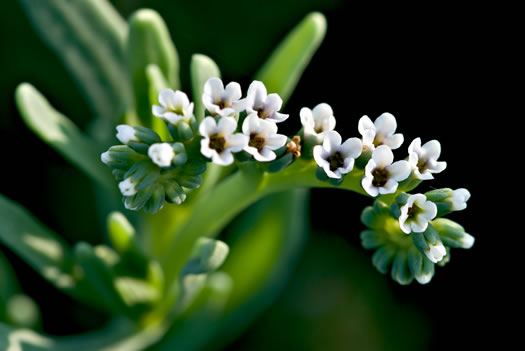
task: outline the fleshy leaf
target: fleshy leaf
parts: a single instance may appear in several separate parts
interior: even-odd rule
[[[99,131],[110,130],[122,113],[125,105],[129,105],[131,98],[131,91],[127,73],[124,51],[124,42],[127,32],[127,26],[125,22],[107,0],[93,0],[73,1],[51,0],[42,1],[20,0],[21,4],[34,27],[44,42],[55,51],[78,84],[79,88],[87,99],[94,115],[99,118],[100,125],[93,129],[93,135],[97,137]]]
[[[74,293],[80,293],[75,288],[75,282],[72,276],[72,258],[69,247],[54,233],[40,223],[29,213],[19,205],[0,195],[0,241],[17,254],[45,278],[61,289]]]
[[[326,18],[320,13],[315,12],[308,15],[302,22],[298,24],[278,46],[257,74],[255,79],[263,81],[267,88],[269,93],[278,93],[285,103],[289,99],[303,72],[310,61],[313,55],[320,45],[326,33]]]
[[[111,175],[100,159],[100,153],[96,145],[86,136],[66,117],[54,109],[45,98],[36,88],[26,82],[17,87],[15,96],[18,108],[27,126],[45,142],[94,180],[110,189],[114,189],[115,185]]]
[[[209,78],[215,77],[220,78],[221,76],[219,68],[211,58],[201,54],[196,54],[191,57],[190,68],[193,101],[195,105],[194,113],[198,122],[204,119],[204,106],[202,100],[202,96],[204,88],[204,85]]]
[[[179,61],[177,52],[169,33],[166,25],[160,15],[153,10],[147,9],[140,9],[131,16],[129,23],[129,30],[126,50],[129,64],[129,70],[133,87],[137,112],[140,119],[144,125],[148,127],[151,125],[152,115],[148,87],[148,82],[146,70],[149,64],[156,64],[160,69],[163,75],[172,89],[178,89],[180,84],[179,79]]]

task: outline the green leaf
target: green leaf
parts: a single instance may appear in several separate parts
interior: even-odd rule
[[[154,64],[151,64],[146,67],[146,77],[148,82],[149,92],[149,98],[150,106],[153,106],[154,104],[158,104],[158,98],[160,91],[170,86],[158,65]],[[162,140],[170,140],[169,132],[165,122],[162,119],[154,117],[152,120],[152,129],[156,131],[160,136]]]
[[[7,260],[4,256],[0,250],[0,320],[5,320],[6,304],[9,298],[15,294],[20,290],[17,278],[11,266]]]
[[[42,39],[60,58],[75,80],[88,102],[95,116],[100,118],[100,130],[110,130],[114,125],[124,110],[124,106],[131,104],[131,91],[127,73],[124,51],[124,42],[127,32],[127,26],[125,22],[107,0],[64,1],[60,0],[34,1],[30,0],[19,0],[33,26]]]
[[[0,241],[17,254],[45,278],[59,288],[75,295],[81,294],[75,287],[75,281],[72,275],[73,267],[73,260],[68,246],[58,236],[36,220],[32,215],[19,205],[0,195]]]
[[[199,124],[204,118],[204,111],[205,109],[202,100],[202,96],[205,82],[210,78],[215,77],[221,78],[221,76],[219,68],[213,60],[207,56],[200,54],[196,54],[192,56],[190,64],[190,70],[192,90],[192,95],[195,106],[194,113]]]
[[[193,250],[189,259],[182,271],[182,275],[191,274],[199,274],[211,272],[219,268],[225,260],[229,252],[229,248],[227,244],[219,240],[210,239],[210,238],[203,237],[198,239],[194,246]]]
[[[149,9],[142,9],[135,12],[131,17],[129,23],[129,30],[126,50],[129,64],[129,73],[131,77],[135,99],[136,109],[141,121],[147,127],[151,126],[152,116],[150,100],[148,88],[147,67],[151,64],[156,64],[160,69],[167,82],[172,89],[178,89],[180,85],[179,78],[179,60],[177,52],[166,25],[158,13]]]
[[[289,33],[286,38],[282,41],[256,75],[255,79],[263,81],[267,88],[268,92],[277,93],[281,96],[284,102],[288,100],[296,86],[304,70],[310,61],[313,55],[320,45],[325,35],[326,29],[326,18],[320,13],[315,12],[310,14]]]
[[[97,297],[98,303],[114,313],[123,313],[125,309],[124,303],[114,284],[114,277],[111,266],[118,260],[118,256],[114,258],[107,254],[112,251],[103,250],[97,250],[87,243],[81,242],[75,246],[74,251],[75,259],[80,268],[78,275],[80,280],[88,285],[91,291]]]
[[[135,229],[123,214],[119,212],[113,212],[108,215],[107,223],[110,240],[113,246],[117,252],[121,253],[127,252],[134,245],[133,241],[135,236]]]
[[[36,88],[26,82],[17,87],[15,95],[17,105],[22,117],[29,128],[42,139],[72,163],[96,181],[110,189],[115,189],[115,183],[108,168],[104,165],[100,159],[100,153],[96,145],[86,136],[66,117],[54,109],[45,98]]]

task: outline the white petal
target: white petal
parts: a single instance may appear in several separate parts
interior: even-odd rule
[[[277,133],[278,129],[277,125],[273,122],[269,120],[264,120],[260,119],[260,133],[266,136],[274,135]]]
[[[338,179],[340,179],[342,176],[338,169],[337,169],[334,171],[332,171],[329,164],[326,164],[323,168],[325,172],[329,178]]]
[[[417,217],[411,221],[410,222],[411,230],[417,233],[423,232],[427,229],[428,225],[428,221],[427,221],[423,218],[420,216]]]
[[[389,165],[393,162],[393,154],[389,146],[384,145],[380,145],[374,150],[372,154],[372,158],[379,168],[384,168]]]
[[[261,119],[258,117],[256,113],[250,113],[245,119],[242,126],[242,130],[243,134],[249,136],[252,134],[257,134],[261,132],[260,123]]]
[[[424,217],[428,220],[431,220],[435,218],[437,214],[437,207],[434,203],[430,201],[426,201],[426,202],[419,206],[419,207],[423,209],[424,213],[419,214]]]
[[[253,81],[250,85],[247,93],[249,102],[247,108],[251,112],[264,106],[264,103],[267,97],[267,92],[266,88],[262,82],[258,81]]]
[[[173,96],[173,97],[175,104],[172,106],[176,107],[180,107],[184,109],[184,108],[190,104],[189,100],[186,94],[183,92],[176,90]]]
[[[397,127],[397,123],[395,118],[392,114],[388,113],[384,113],[378,117],[375,121],[374,124],[376,128],[376,133],[385,136],[393,135]]]
[[[270,150],[275,150],[285,145],[288,139],[285,135],[277,134],[269,136],[265,139],[265,143]]]
[[[325,103],[321,103],[314,107],[314,108],[312,112],[313,116],[313,117],[316,121],[319,120],[323,120],[327,119],[331,116],[333,116],[333,111],[330,105],[329,105]]]
[[[363,148],[362,143],[360,139],[353,137],[355,138],[350,138],[345,141],[341,146],[342,153],[345,158],[349,157],[353,159],[357,158],[361,153]]]
[[[323,147],[329,154],[331,154],[337,151],[338,151],[339,147],[340,147],[342,138],[341,137],[339,133],[335,131],[331,131],[326,133],[324,138]]]
[[[373,197],[375,197],[379,195],[379,192],[377,187],[373,186],[372,182],[372,178],[368,177],[365,176],[362,180],[361,184],[363,188],[367,193]]]
[[[218,123],[218,128],[223,136],[226,137],[234,133],[237,127],[237,121],[232,117],[221,117]]]
[[[106,164],[110,163],[112,161],[112,157],[111,159],[109,151],[107,151],[101,154],[101,161]]]
[[[398,182],[392,179],[388,179],[384,186],[378,189],[380,194],[386,194],[395,193],[398,187]]]
[[[175,155],[173,149],[170,144],[166,143],[156,143],[151,145],[148,149],[148,156],[154,163],[160,167],[169,167]]]
[[[203,92],[203,101],[206,106],[207,101],[213,103],[211,104],[216,104],[221,101],[224,91],[224,86],[222,80],[216,77],[213,77],[208,79],[204,85]],[[204,100],[205,95],[207,98],[205,102],[205,98]]]
[[[136,194],[137,192],[136,188],[136,184],[132,183],[130,177],[129,177],[124,180],[120,182],[119,183],[119,188],[123,196],[132,196]]]
[[[358,130],[360,134],[364,136],[366,131],[369,130],[373,130],[375,136],[375,126],[373,122],[371,121],[369,117],[365,115],[361,117],[358,123]]]
[[[421,140],[418,136],[418,138],[414,139],[409,146],[408,151],[410,155],[413,151],[414,152],[418,155],[421,155],[422,153],[421,144]]]
[[[133,127],[126,125],[119,125],[116,127],[117,133],[116,138],[123,144],[127,144],[131,141],[138,141],[138,140],[135,134],[135,130]]]
[[[400,160],[395,162],[389,166],[386,167],[389,174],[391,178],[398,182],[399,182],[408,178],[411,172],[411,168],[409,162],[408,162],[404,160]]]
[[[439,161],[441,162],[431,162],[431,167],[429,167],[429,171],[433,173],[439,173],[446,169],[447,165],[448,164],[444,161]]]
[[[277,112],[275,112],[269,117],[265,120],[272,121],[275,123],[280,123],[286,120],[289,116],[288,114],[284,114]]]
[[[212,158],[212,162],[219,165],[226,166],[231,164],[234,162],[234,158],[230,150],[224,150],[221,154],[215,153]]]
[[[218,127],[216,122],[214,118],[212,117],[206,117],[200,124],[199,128],[199,132],[201,136],[206,137],[210,137],[210,136],[218,133]]]
[[[236,112],[236,110],[232,108],[225,108],[221,110],[218,107],[217,105],[216,112],[217,110],[216,114],[220,115],[222,117],[233,117],[233,116]],[[208,111],[212,112],[211,110]]]
[[[210,139],[208,138],[206,138],[201,140],[201,148],[200,150],[202,155],[203,155],[208,158],[212,158],[214,154],[217,154],[217,151],[209,147]]]
[[[431,174],[429,170],[426,170],[422,173],[420,172],[418,168],[417,168],[413,170],[415,175],[417,179],[424,180],[429,180],[434,179],[433,175]]]
[[[162,107],[157,105],[153,105],[152,108],[152,112],[154,116],[161,118],[163,118],[163,114],[165,113],[165,108]]]
[[[469,234],[468,233],[464,233],[463,237],[460,239],[461,245],[462,248],[467,249],[471,248],[473,245],[475,241],[475,238]]]
[[[334,130],[336,125],[336,120],[334,115],[330,116],[328,120],[328,124],[326,128],[323,130],[328,131]]]
[[[391,149],[393,150],[397,149],[403,144],[404,138],[402,134],[398,133],[388,137],[389,138],[384,139],[384,144],[390,146]]]
[[[313,111],[306,107],[303,107],[300,111],[300,118],[302,126],[306,128],[307,127],[312,129],[315,127],[315,123],[312,112]]]
[[[194,103],[193,102],[186,105],[185,104],[184,111],[184,117],[187,118],[191,118],[189,117],[193,116],[194,107]]]
[[[411,232],[412,231],[410,226],[408,222],[407,224],[408,214],[409,205],[405,205],[401,207],[401,213],[399,219],[399,224],[402,231],[406,234],[410,234]]]
[[[282,100],[278,94],[272,93],[267,96],[264,106],[264,113],[269,116],[278,111],[281,109],[283,101]]]
[[[224,97],[224,103],[228,106],[232,106],[232,105],[234,101],[238,101],[242,96],[241,88],[238,82],[230,82],[226,87],[225,89],[223,99]]]
[[[179,115],[175,113],[171,112],[167,111],[169,112],[164,112],[163,117],[164,120],[172,124],[175,124],[184,119],[184,116]]]
[[[362,135],[362,141],[363,147],[366,147],[370,150],[375,150],[375,146],[373,142],[375,138],[375,130],[373,129],[368,129],[364,131]]]
[[[242,150],[247,146],[249,141],[249,137],[243,134],[238,133],[236,134],[230,135],[226,140],[226,148],[227,148],[234,152],[238,152]]]
[[[175,93],[172,89],[166,88],[168,89],[164,89],[159,92],[159,102],[163,107],[167,108],[171,108],[175,106],[176,106],[176,102]]]
[[[346,174],[352,171],[355,162],[354,158],[345,158],[344,162],[344,166],[339,168],[341,174]]]
[[[328,161],[326,159],[327,155],[329,155],[324,148],[320,145],[316,145],[313,149],[313,153],[314,159],[319,167],[325,168],[325,165],[329,165]]]
[[[427,159],[432,159],[437,160],[439,157],[441,153],[441,147],[440,143],[436,140],[431,140],[424,144],[422,147],[424,154]]]
[[[268,162],[273,160],[276,158],[276,154],[267,147],[263,147],[259,153],[258,151],[255,155],[254,153],[254,157],[257,161],[264,162]]]
[[[373,179],[372,172],[373,171],[377,168],[377,164],[375,163],[373,159],[370,159],[365,167],[365,174]]]

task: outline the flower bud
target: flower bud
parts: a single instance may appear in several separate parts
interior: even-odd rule
[[[444,218],[440,218],[432,221],[432,226],[438,231],[442,241],[446,245],[453,248],[461,248],[468,249],[472,247],[475,241],[474,237],[467,233],[465,231],[463,227],[457,223],[451,220]]]

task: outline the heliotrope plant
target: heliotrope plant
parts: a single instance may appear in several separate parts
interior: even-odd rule
[[[333,187],[371,197],[373,205],[364,209],[360,217],[367,229],[360,234],[364,248],[376,250],[371,260],[378,270],[402,284],[430,282],[436,266],[448,262],[451,248],[470,248],[475,240],[458,224],[444,217],[451,212],[465,209],[471,194],[465,189],[439,189],[421,194],[415,188],[446,169],[446,163],[440,160],[441,144],[435,140],[424,143],[418,137],[411,142],[404,159],[395,161],[392,150],[401,148],[404,141],[393,115],[385,113],[373,121],[365,115],[355,125],[360,136],[344,140],[336,130],[334,111],[327,101],[288,112],[284,105],[325,34],[325,18],[319,13],[310,14],[288,35],[247,87],[221,79],[218,67],[208,56],[193,55],[190,70],[192,92],[180,90],[177,53],[162,18],[152,10],[138,10],[126,24],[104,0],[65,3],[58,1],[40,2],[20,1],[40,34],[59,55],[77,80],[96,117],[88,137],[52,107],[34,87],[24,82],[16,91],[16,100],[22,116],[31,129],[95,181],[101,200],[99,205],[107,217],[108,246],[78,243],[72,248],[18,205],[1,196],[0,207],[4,219],[0,225],[0,240],[23,258],[55,286],[78,299],[118,317],[103,332],[68,338],[51,338],[0,324],[0,343],[19,350],[37,345],[41,349],[68,349],[80,340],[91,340],[86,349],[197,349],[213,337],[238,334],[240,325],[252,319],[259,309],[242,310],[264,281],[284,280],[305,229],[305,193],[296,189]],[[267,260],[244,267],[259,239],[273,236],[286,238],[276,261]],[[248,218],[242,228],[251,245],[244,245],[242,250],[214,238],[237,216]],[[299,121],[302,127],[290,136],[279,133],[280,125]],[[51,36],[46,30],[50,21],[72,36]],[[256,202],[263,204],[257,211],[244,210]],[[122,206],[113,203],[116,197],[122,199]],[[222,272],[217,271],[229,256]]]

